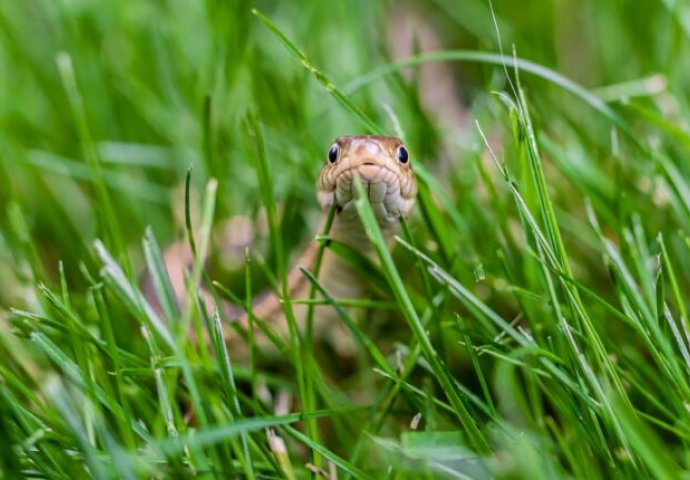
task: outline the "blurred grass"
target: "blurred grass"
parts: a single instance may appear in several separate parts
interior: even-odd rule
[[[416,2],[181,2],[22,1],[0,5],[0,282],[0,438],[0,470],[5,476],[131,478],[143,476],[270,477],[305,478],[332,465],[343,478],[542,478],[681,477],[690,469],[690,321],[687,317],[690,262],[690,99],[690,5],[672,1],[494,2],[500,45],[488,3],[480,0]],[[341,134],[403,131],[421,182],[419,205],[391,259],[384,249],[364,205],[359,205],[383,264],[371,275],[378,302],[347,301],[370,307],[355,319],[325,293],[326,302],[337,308],[357,344],[354,359],[336,359],[291,326],[291,341],[270,354],[253,344],[248,363],[221,341],[220,324],[228,319],[209,313],[196,294],[199,280],[209,276],[233,296],[250,300],[268,285],[276,286],[315,230],[314,180],[331,139]],[[167,244],[186,238],[182,186],[188,167],[193,167],[190,202],[199,261],[206,247],[214,255],[205,272],[200,261],[188,283],[187,310],[175,307],[160,252]],[[422,68],[440,63],[448,67],[464,122],[451,123],[426,103]],[[247,263],[233,258],[212,235],[229,217],[248,219],[256,234]],[[148,264],[164,311],[154,311],[138,290],[140,274]],[[438,37],[439,51],[420,52],[424,34],[410,30],[409,19],[428,24]],[[209,351],[189,341],[189,326],[209,331]],[[372,267],[338,244],[332,247],[364,270]],[[393,59],[402,38],[412,56]]]

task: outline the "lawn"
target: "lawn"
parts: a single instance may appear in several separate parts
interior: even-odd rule
[[[0,12],[0,477],[95,478],[683,478],[690,468],[690,102],[690,3],[670,0],[525,0],[278,2],[265,1],[5,0]],[[242,348],[222,340],[233,319],[198,300],[204,284],[218,301],[251,305],[268,289],[285,293],[281,285],[305,246],[319,234],[314,182],[334,138],[344,134],[393,134],[405,139],[419,184],[419,198],[389,254],[365,200],[356,204],[378,256],[376,266],[319,236],[322,245],[363,271],[371,296],[341,302],[325,294],[326,308],[337,308],[353,352],[339,355],[300,322],[274,347],[249,335]],[[173,298],[163,257],[169,246],[188,242],[195,250],[183,300]],[[148,278],[159,301],[157,309],[141,291]],[[303,271],[318,291],[318,277]]]

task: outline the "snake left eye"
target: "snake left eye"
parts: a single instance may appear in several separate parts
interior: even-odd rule
[[[409,161],[409,153],[407,149],[403,146],[399,146],[397,149],[397,157],[400,163],[405,164]]]
[[[340,146],[336,143],[331,146],[328,152],[327,156],[330,163],[334,163],[337,161],[340,151]]]

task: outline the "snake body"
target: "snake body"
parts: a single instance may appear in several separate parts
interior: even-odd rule
[[[345,244],[373,260],[375,255],[356,210],[357,191],[354,187],[354,178],[359,176],[384,237],[389,245],[399,227],[399,219],[407,217],[414,206],[417,190],[416,182],[408,149],[399,138],[386,136],[341,136],[336,139],[327,151],[325,164],[318,175],[316,188],[318,201],[323,211],[322,227],[330,210],[335,206],[335,213],[328,237]],[[365,282],[354,269],[334,253],[326,249],[323,255],[318,279],[321,286],[334,298],[359,298],[365,294]],[[332,308],[323,306],[316,308],[314,330],[315,335],[328,341],[341,353],[348,349],[348,341],[342,341],[347,336],[338,331],[341,327]],[[279,297],[272,292],[259,297],[252,307],[252,314],[270,325],[277,334],[285,339],[287,327]],[[300,270],[295,268],[288,276],[288,291],[292,299],[307,298],[310,284]],[[319,246],[314,240],[295,264],[313,269]],[[225,309],[227,316],[238,320],[244,328],[248,325],[247,314],[237,306],[227,305]],[[226,340],[241,350],[235,330],[227,328],[225,332]],[[299,323],[305,318],[306,305],[293,305],[294,316]],[[184,297],[182,289],[175,288],[178,299]],[[173,286],[184,283],[173,280]]]

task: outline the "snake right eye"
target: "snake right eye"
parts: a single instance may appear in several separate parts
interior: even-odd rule
[[[340,152],[340,148],[338,144],[336,143],[331,146],[328,152],[328,159],[330,163],[335,163],[337,160]]]

